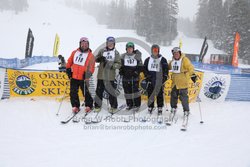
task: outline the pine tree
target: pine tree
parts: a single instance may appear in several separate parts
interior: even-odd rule
[[[222,45],[222,40],[221,42],[222,36],[223,31],[222,26],[224,25],[224,21],[225,19],[223,13],[223,5],[222,0],[209,0],[208,7],[208,14],[209,12],[208,19],[208,24],[209,24],[208,28],[207,37],[213,41],[215,46],[218,48],[220,48]]]
[[[150,15],[149,13],[150,5],[151,5],[149,0],[138,0],[136,1],[135,10],[135,26],[136,32],[138,35],[145,36],[147,35],[148,29],[150,29],[149,19]]]
[[[208,15],[209,17],[208,6],[208,0],[200,0],[199,3],[199,8],[198,10],[196,22],[197,32],[200,38],[201,36],[202,38],[208,35],[209,29],[208,30],[209,24],[209,19]]]
[[[136,31],[138,35],[146,36],[146,40],[152,43],[156,43],[160,44],[167,45],[171,44],[171,42],[177,35],[177,20],[176,16],[178,12],[178,8],[177,1],[175,0],[137,0],[136,5],[135,16],[136,20],[135,25]]]

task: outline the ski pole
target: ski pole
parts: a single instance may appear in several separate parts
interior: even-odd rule
[[[59,107],[56,115],[58,116],[60,111],[60,109],[62,105],[62,103],[65,97],[67,88],[68,88],[68,84],[66,84],[66,87],[61,101],[59,105]]]
[[[134,90],[134,83],[133,82],[134,80],[132,75],[132,84],[131,82],[132,92],[131,90],[132,94],[132,97],[131,95],[132,101],[132,106],[134,107],[135,106],[134,97],[134,93],[133,88]],[[133,112],[134,122],[135,120],[135,110],[134,108]]]
[[[198,95],[197,99],[198,98],[199,109],[200,115],[200,123],[203,124],[204,122],[202,118],[202,114],[201,110],[200,99]]]

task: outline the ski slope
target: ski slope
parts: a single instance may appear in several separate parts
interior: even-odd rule
[[[102,44],[103,44],[108,36],[121,37],[130,37],[146,42],[144,37],[137,36],[134,30],[107,29],[106,26],[97,24],[96,20],[91,16],[85,14],[85,12],[65,7],[63,1],[57,0],[54,1],[50,0],[39,0],[33,1],[29,0],[29,8],[27,12],[24,12],[17,15],[12,12],[0,12],[0,18],[1,22],[0,31],[0,42],[1,46],[0,53],[0,58],[24,58],[26,41],[28,29],[30,27],[35,38],[33,53],[33,55],[38,56],[42,55],[47,56],[52,56],[54,41],[57,32],[60,37],[60,43],[59,54],[62,54],[66,59],[70,56],[71,52],[79,46],[79,41],[80,37],[85,36],[89,38],[90,42],[90,48],[94,51]],[[171,50],[174,46],[178,46],[181,39],[184,47],[181,49],[186,53],[190,53],[199,54],[204,39],[186,37],[183,33],[179,32],[179,34],[173,42],[171,46],[165,47],[161,46],[161,54],[169,60],[172,58]],[[224,53],[215,49],[211,41],[208,41],[209,45],[208,56],[212,53]],[[125,42],[121,43],[117,43],[116,46],[117,50],[121,53],[125,52]],[[136,48],[142,50],[142,58],[144,59],[150,55],[143,48],[136,45]],[[145,42],[150,46],[153,44]]]

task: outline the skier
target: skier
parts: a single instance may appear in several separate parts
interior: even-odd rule
[[[58,65],[60,65],[59,70],[61,72],[65,72],[66,68],[66,63],[64,57],[62,55],[58,55],[58,59],[59,59]]]
[[[135,46],[133,42],[128,42],[126,45],[126,53],[122,54],[121,57],[121,63],[120,74],[122,77],[122,82],[124,90],[126,100],[127,108],[125,109],[129,110],[133,109],[136,111],[138,111],[140,107],[141,103],[141,96],[139,90],[139,80],[140,72],[143,72],[143,65],[141,57],[141,53],[139,50],[135,50]]]
[[[177,107],[178,100],[178,96],[181,101],[183,108],[185,118],[189,116],[190,107],[189,109],[189,102],[188,89],[189,81],[190,77],[195,83],[196,79],[196,75],[194,75],[194,68],[192,64],[188,58],[182,53],[179,47],[174,47],[172,50],[173,59],[170,61],[169,66],[170,70],[172,70],[172,86],[170,102],[171,108],[171,112],[169,120],[173,120],[173,118],[175,115]]]
[[[90,48],[89,47],[89,42],[88,38],[84,37],[83,36],[80,40],[79,44],[79,48],[73,51],[67,62],[66,68],[66,72],[70,80],[70,99],[72,107],[72,112],[76,113],[80,111],[80,103],[78,93],[79,87],[81,88],[82,92],[85,97],[85,112],[90,112],[93,107],[93,100],[90,93],[88,88],[89,82],[88,82],[90,77],[91,77],[94,72],[95,68],[95,59]]]
[[[144,74],[146,78],[147,82],[148,102],[148,111],[151,115],[154,107],[155,96],[157,96],[158,115],[162,115],[162,110],[164,103],[163,91],[164,85],[168,78],[168,65],[167,61],[160,53],[160,48],[158,45],[154,44],[153,46],[152,44],[151,51],[152,55],[145,60],[144,65]]]
[[[100,63],[98,71],[97,80],[98,78],[97,84],[95,102],[95,112],[99,112],[101,110],[103,95],[105,89],[109,96],[109,102],[111,107],[109,110],[110,113],[115,113],[117,109],[118,105],[117,101],[117,97],[115,93],[115,82],[116,69],[119,69],[121,65],[121,61],[119,52],[115,49],[115,38],[113,37],[108,37],[106,40],[106,47],[102,48],[98,53],[95,58],[97,63]]]

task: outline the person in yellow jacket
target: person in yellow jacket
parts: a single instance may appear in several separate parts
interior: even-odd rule
[[[196,77],[194,74],[194,68],[192,64],[188,58],[182,53],[179,47],[174,47],[172,50],[173,57],[172,61],[170,61],[169,65],[169,69],[172,70],[172,78],[171,76],[172,81],[172,85],[171,96],[170,100],[171,110],[170,119],[174,118],[177,107],[178,99],[178,96],[183,106],[184,115],[188,117],[190,109],[189,106],[189,101],[188,92],[189,80],[192,79],[194,83],[196,81]]]

